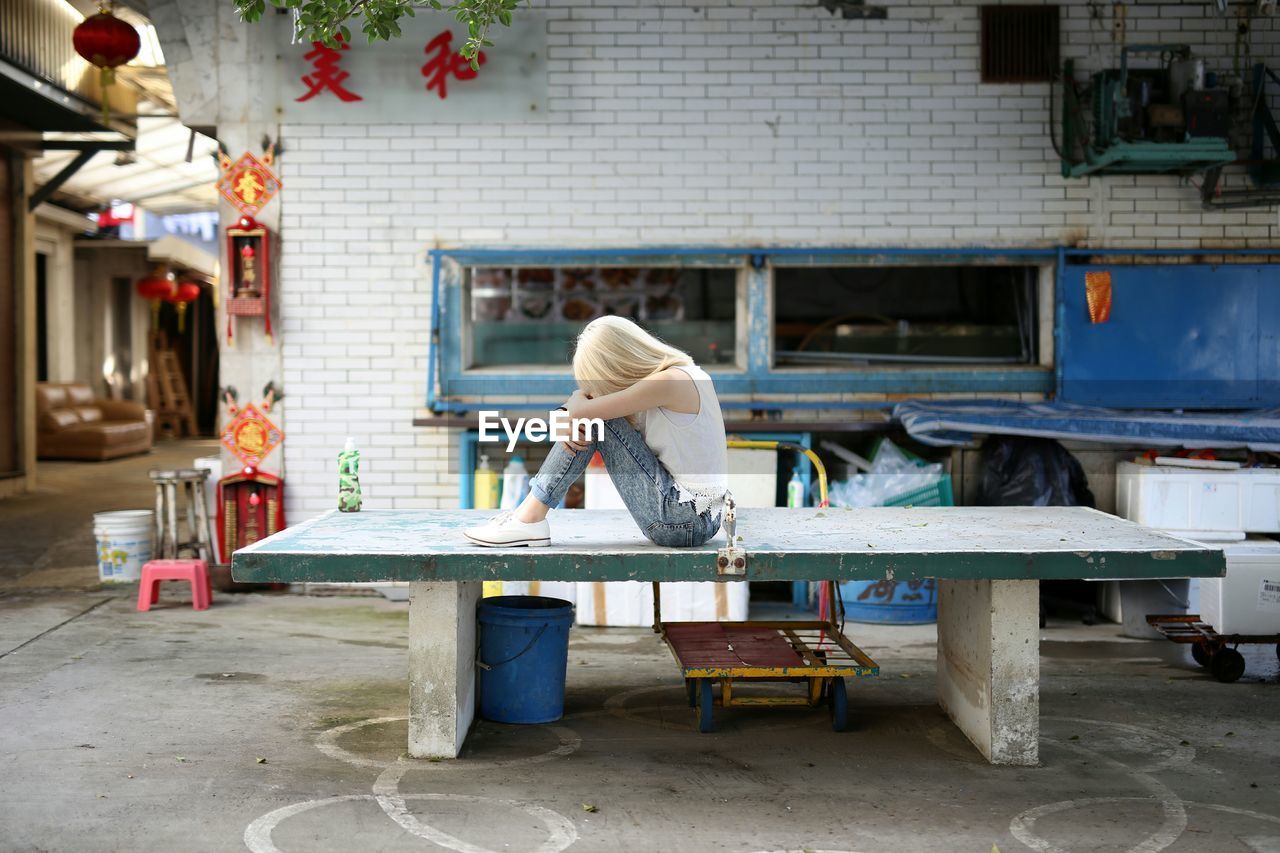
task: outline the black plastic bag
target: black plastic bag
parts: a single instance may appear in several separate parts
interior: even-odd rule
[[[1056,441],[1051,439],[1015,436],[992,436],[984,443],[982,473],[978,499],[979,505],[996,506],[1095,506],[1095,499],[1088,487],[1086,476],[1078,460]]]

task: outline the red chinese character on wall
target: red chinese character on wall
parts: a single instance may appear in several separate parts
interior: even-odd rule
[[[349,73],[339,68],[342,52],[350,49],[349,45],[339,37],[339,44],[337,48],[328,47],[321,42],[313,42],[313,49],[303,57],[313,65],[313,73],[302,76],[301,81],[308,86],[308,91],[295,100],[299,102],[305,102],[326,90],[332,92],[343,102],[360,101],[362,97],[341,85],[350,77]]]
[[[478,71],[470,66],[469,61],[453,51],[451,47],[452,33],[447,30],[440,33],[427,44],[424,51],[430,57],[422,67],[421,74],[428,79],[426,87],[429,91],[435,90],[440,99],[447,99],[447,80],[450,75],[459,80],[470,80],[478,77]],[[483,51],[476,56],[478,64],[483,65],[487,59]]]

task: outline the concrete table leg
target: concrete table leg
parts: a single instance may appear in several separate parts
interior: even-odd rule
[[[1035,580],[939,580],[937,691],[940,705],[964,733],[993,764],[1030,765],[1038,764],[1039,706],[1039,582]]]
[[[414,758],[456,758],[476,713],[476,606],[481,596],[482,582],[472,582],[414,582],[410,584],[409,664],[410,700],[408,751]]]

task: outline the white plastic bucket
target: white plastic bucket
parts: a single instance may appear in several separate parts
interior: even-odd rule
[[[154,543],[154,512],[150,510],[132,510],[94,513],[94,533],[97,543],[99,573],[101,582],[125,582],[136,581],[140,578],[142,566],[152,558]]]

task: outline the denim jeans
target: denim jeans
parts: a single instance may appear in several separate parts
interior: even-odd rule
[[[680,501],[676,481],[651,450],[640,434],[626,419],[605,420],[602,440],[593,441],[585,450],[575,452],[558,441],[530,483],[530,491],[540,502],[552,507],[558,505],[569,488],[586,469],[595,452],[600,452],[615,488],[646,538],[658,545],[672,547],[688,547],[700,545],[715,536],[720,527],[720,513],[711,509],[699,514],[692,500]]]

